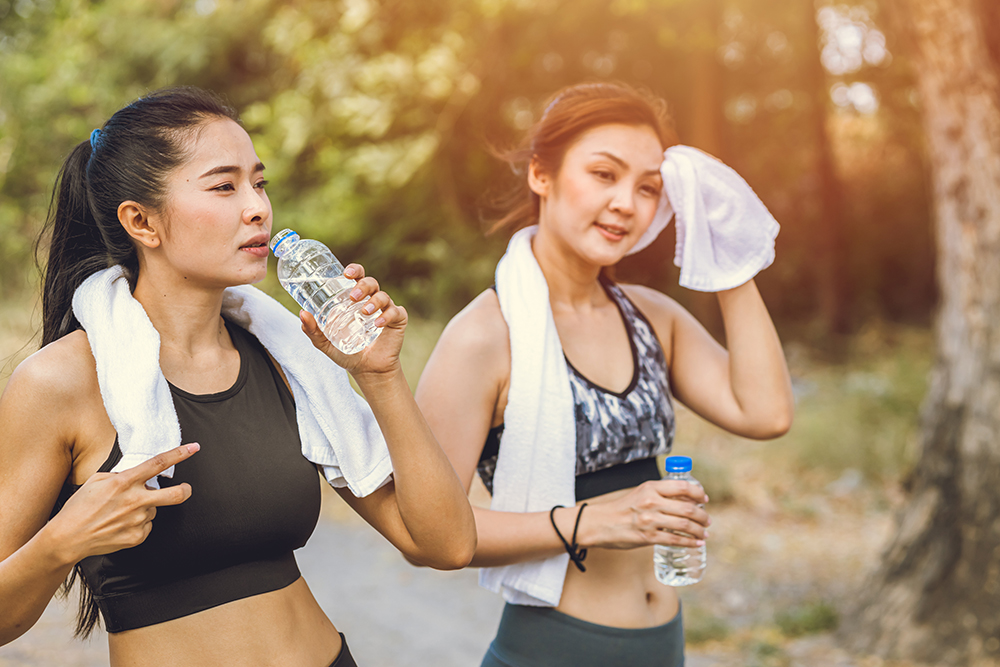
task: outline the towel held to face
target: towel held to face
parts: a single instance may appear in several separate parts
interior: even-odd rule
[[[743,284],[772,263],[775,257],[774,244],[780,226],[746,182],[732,169],[710,155],[690,146],[678,145],[667,149],[660,169],[664,190],[658,210],[650,227],[631,250],[629,254],[645,249],[666,227],[673,217],[676,222],[676,238],[674,262],[681,269],[679,285],[696,291],[715,292],[730,289]]]

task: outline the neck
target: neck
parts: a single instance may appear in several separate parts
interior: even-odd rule
[[[172,353],[192,357],[204,352],[226,345],[228,339],[221,316],[223,289],[199,287],[153,271],[140,269],[139,275],[133,297],[141,303],[161,339],[161,355]]]
[[[548,285],[550,303],[554,312],[559,309],[567,309],[578,310],[587,309],[607,302],[607,297],[598,280],[602,267],[587,261],[571,250],[557,236],[546,232],[544,225],[540,227],[532,242],[532,249]]]

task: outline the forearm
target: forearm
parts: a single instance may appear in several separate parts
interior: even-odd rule
[[[473,508],[479,537],[477,549],[471,565],[475,567],[491,567],[547,558],[565,553],[565,547],[553,528],[548,511],[523,513],[495,511],[483,508]],[[557,508],[553,516],[560,531],[567,541],[571,541],[579,507]],[[586,525],[581,525],[578,541],[585,539]],[[586,521],[585,515],[581,519],[581,524]]]
[[[0,617],[0,645],[4,645],[16,639],[27,631],[36,623],[57,590],[72,570],[73,564],[56,546],[44,528],[15,552],[0,562],[0,609],[4,610]]]
[[[759,437],[773,437],[786,431],[792,421],[793,401],[790,378],[782,347],[773,323],[753,280],[736,288],[717,293],[725,327],[729,361],[730,384],[734,398],[752,435]]]
[[[393,466],[394,492],[399,518],[412,544],[412,557],[431,566],[448,568],[461,567],[468,563],[476,543],[475,521],[465,492],[452,466],[438,444],[419,409],[401,372],[357,379],[370,405],[386,440]]]

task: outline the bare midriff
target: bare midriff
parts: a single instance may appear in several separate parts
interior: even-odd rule
[[[676,616],[679,607],[677,595],[673,588],[660,583],[654,576],[652,546],[628,550],[590,549],[585,562],[586,572],[581,572],[570,562],[558,610],[579,619],[602,625],[623,628],[647,628],[666,624]]]
[[[674,588],[660,583],[655,576],[653,562],[653,546],[630,549],[589,548],[585,562],[586,572],[581,572],[569,561],[562,596],[557,610],[573,617],[600,625],[622,628],[648,628],[666,624],[675,618],[679,608],[678,597]],[[593,504],[628,491],[619,491],[587,501]]]
[[[150,667],[164,664],[165,657],[175,667],[206,667],[228,664],[244,667],[277,667],[283,665],[300,665],[304,667],[328,667],[340,652],[342,642],[337,630],[316,601],[302,577],[283,589],[235,601],[194,614],[155,625],[109,635],[110,667]]]

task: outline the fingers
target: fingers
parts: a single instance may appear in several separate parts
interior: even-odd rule
[[[401,328],[406,325],[408,316],[404,307],[395,305],[390,305],[389,307],[383,308],[381,316],[375,320],[374,324],[379,327]]]
[[[301,310],[299,314],[303,332],[311,339],[314,345],[322,349],[322,345],[326,342],[326,338],[312,314],[305,310]]]
[[[160,454],[134,467],[119,473],[121,479],[127,483],[143,484],[172,466],[190,457],[200,449],[200,445],[196,443],[189,443]]]
[[[169,506],[181,504],[191,497],[192,491],[191,486],[187,483],[183,483],[178,485],[150,491],[147,502],[149,502],[155,514],[155,507],[160,506]]]
[[[373,278],[369,277],[361,280],[351,293],[352,300],[357,301],[368,299],[361,312],[367,315],[371,315],[382,311],[374,323],[377,327],[398,327],[406,324],[407,314],[404,308],[395,305],[390,297],[386,292],[379,290],[378,282]]]
[[[392,300],[386,292],[382,291],[378,291],[370,296],[366,304],[363,306],[362,311],[364,314],[369,315],[379,310],[384,310],[392,305]]]
[[[372,296],[379,291],[379,285],[377,280],[372,277],[365,277],[358,281],[356,286],[351,291],[350,296],[353,301],[361,301],[367,296]]]
[[[676,498],[680,497],[685,498],[697,504],[704,504],[710,501],[704,489],[700,484],[679,480],[660,480],[645,483],[652,486],[656,491],[660,495],[667,498]]]
[[[707,527],[712,523],[710,517],[701,505],[709,500],[700,485],[678,480],[660,480],[645,483],[634,489],[631,502],[632,527],[646,543],[693,547],[702,546],[708,535]]]
[[[704,537],[697,537],[682,532],[672,531],[660,531],[657,535],[653,543],[658,544],[694,548],[702,546],[706,543]]]
[[[677,513],[661,514],[659,523],[659,530],[692,538],[696,540],[704,540],[708,535],[707,524],[709,519],[702,509],[688,515],[684,508],[678,508]],[[689,503],[682,503],[690,507],[695,507]]]
[[[703,509],[688,501],[666,500],[656,503],[650,503],[643,507],[633,509],[632,522],[635,529],[646,534],[651,534],[657,531],[677,531],[694,536],[699,539],[704,539],[707,527],[711,522],[707,513]]]
[[[397,327],[405,324],[407,320],[407,314],[404,308],[394,305],[390,296],[385,292],[380,290],[378,281],[371,277],[365,277],[363,267],[356,264],[350,264],[345,270],[344,275],[358,280],[349,297],[356,302],[369,299],[361,311],[366,315],[371,315],[381,311],[380,317],[373,323],[379,327]]]

